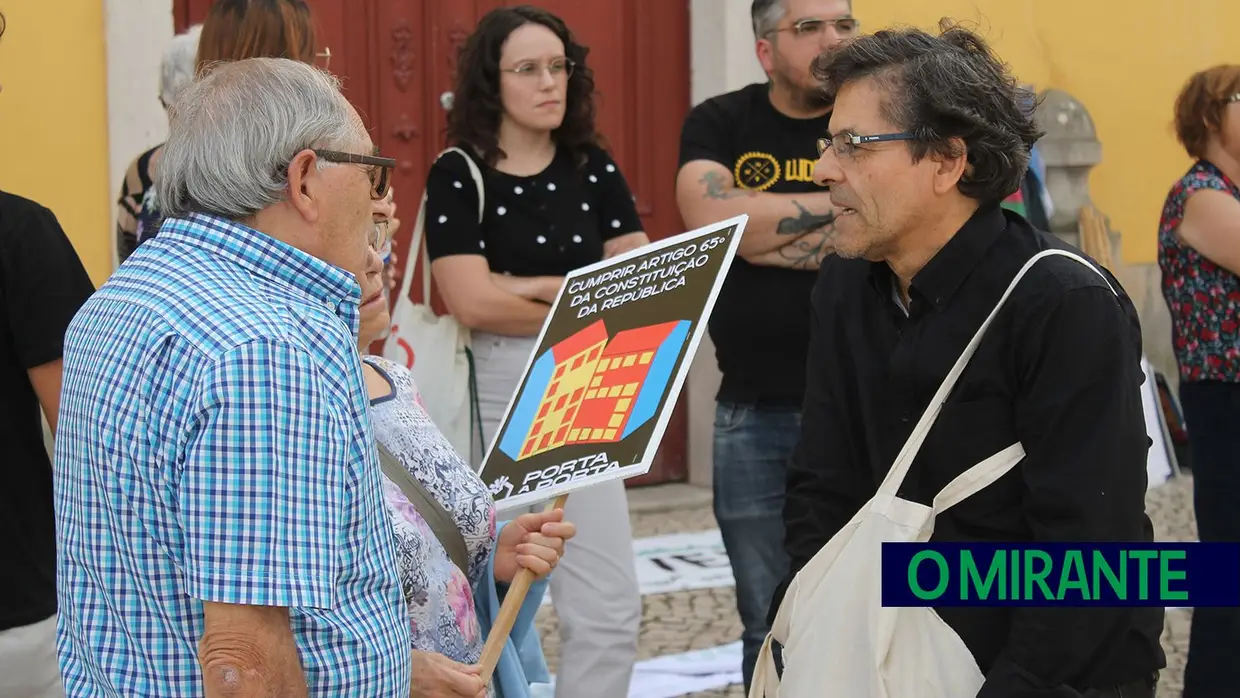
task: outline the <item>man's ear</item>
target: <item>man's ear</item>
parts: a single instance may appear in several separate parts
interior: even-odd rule
[[[932,150],[928,156],[935,165],[932,181],[935,193],[942,195],[946,194],[955,189],[962,178],[972,170],[972,166],[967,162],[967,146],[961,138],[951,138],[949,142],[950,147],[944,151]]]
[[[291,161],[287,169],[288,189],[288,202],[309,222],[316,222],[319,216],[319,203],[323,188],[321,174],[317,167],[318,158],[312,150],[306,149],[297,153]]]
[[[756,43],[755,50],[756,55],[763,69],[768,75],[774,71],[775,67],[773,55],[774,49],[773,43],[767,39],[758,39]]]

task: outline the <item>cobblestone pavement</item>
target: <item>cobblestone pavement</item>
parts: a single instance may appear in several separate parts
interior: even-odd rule
[[[741,628],[736,612],[734,590],[730,587],[646,596],[643,601],[644,611],[639,644],[639,660],[729,643],[739,639]],[[1196,540],[1196,530],[1192,514],[1191,477],[1182,476],[1150,492],[1146,505],[1160,540]],[[716,525],[708,502],[667,511],[632,514],[634,537],[640,537],[715,529]],[[1178,698],[1182,690],[1182,676],[1188,641],[1188,631],[1191,615],[1190,611],[1174,610],[1168,612],[1163,644],[1168,656],[1168,668],[1162,672],[1158,698]],[[554,611],[545,606],[537,619],[550,669],[556,672],[560,643]],[[692,694],[693,698],[743,698],[742,686],[736,685],[726,689]],[[642,490],[636,490],[630,495],[634,499],[644,497]]]

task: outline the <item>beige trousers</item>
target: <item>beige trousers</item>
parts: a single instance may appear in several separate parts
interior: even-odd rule
[[[0,631],[0,698],[64,698],[65,694],[61,682],[56,649],[56,615],[34,624]]]

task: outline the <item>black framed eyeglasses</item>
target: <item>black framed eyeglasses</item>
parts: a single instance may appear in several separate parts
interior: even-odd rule
[[[880,142],[916,140],[916,136],[909,132],[892,133],[863,136],[847,132],[842,132],[826,137],[817,139],[817,150],[820,158],[829,149],[834,150],[837,156],[844,158],[852,157],[856,152],[857,147],[864,144]]]
[[[837,35],[841,37],[851,37],[858,31],[860,24],[856,18],[850,17],[844,17],[835,19],[807,18],[799,20],[788,27],[775,29],[770,33],[790,32],[796,38],[819,35],[829,27],[833,27]]]
[[[358,164],[367,166],[367,173],[371,183],[371,197],[375,200],[380,200],[386,197],[390,188],[391,178],[391,173],[396,164],[396,159],[372,155],[366,155],[319,149],[313,149],[315,155],[329,162],[344,164]]]

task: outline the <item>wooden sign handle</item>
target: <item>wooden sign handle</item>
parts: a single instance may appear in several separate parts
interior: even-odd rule
[[[481,678],[485,684],[489,684],[513,626],[535,577],[533,572],[525,568],[519,569],[510,585],[500,609],[487,637],[479,663]],[[562,494],[546,506],[544,512],[563,508],[569,494]]]

